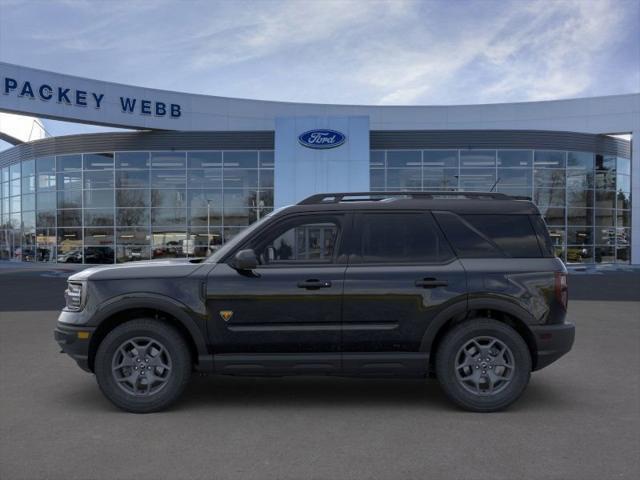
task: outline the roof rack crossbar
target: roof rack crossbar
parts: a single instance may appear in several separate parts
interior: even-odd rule
[[[305,205],[327,203],[339,203],[345,201],[361,201],[365,200],[374,201],[378,201],[394,197],[429,198],[440,197],[445,196],[450,197],[473,198],[489,198],[499,200],[507,200],[513,198],[503,193],[485,192],[438,191],[408,192],[406,191],[387,191],[383,192],[352,192],[330,193],[314,194],[300,201],[297,205]],[[366,199],[359,199],[354,197],[371,197]]]

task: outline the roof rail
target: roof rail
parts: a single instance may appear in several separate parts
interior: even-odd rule
[[[419,199],[431,199],[439,197],[445,197],[449,198],[453,197],[466,198],[488,198],[498,200],[508,200],[513,198],[503,193],[483,192],[438,191],[423,191],[419,192],[395,191],[387,191],[383,192],[353,192],[331,193],[314,194],[300,201],[297,205],[304,205],[328,203],[337,203],[351,201],[380,201],[395,197],[407,197]]]

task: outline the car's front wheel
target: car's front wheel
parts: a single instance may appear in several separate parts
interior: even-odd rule
[[[155,319],[135,319],[120,325],[107,334],[98,347],[95,360],[95,373],[100,389],[111,402],[123,410],[136,413],[146,413],[163,410],[173,403],[181,394],[189,380],[192,368],[191,358],[187,344],[181,334],[171,326]]]
[[[525,342],[518,332],[508,325],[492,319],[473,319],[464,322],[454,327],[446,334],[438,348],[436,359],[436,375],[445,393],[453,402],[467,410],[479,412],[488,412],[502,410],[517,400],[524,391],[529,381],[531,369],[531,358],[529,350]]]

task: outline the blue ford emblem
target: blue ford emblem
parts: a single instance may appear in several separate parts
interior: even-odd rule
[[[316,149],[325,149],[334,148],[344,144],[346,140],[346,136],[340,132],[328,129],[315,129],[303,133],[298,137],[300,144],[306,147]]]

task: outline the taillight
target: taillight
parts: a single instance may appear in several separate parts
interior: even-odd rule
[[[557,301],[562,305],[566,311],[568,304],[568,289],[567,274],[563,272],[555,272],[555,293]]]

